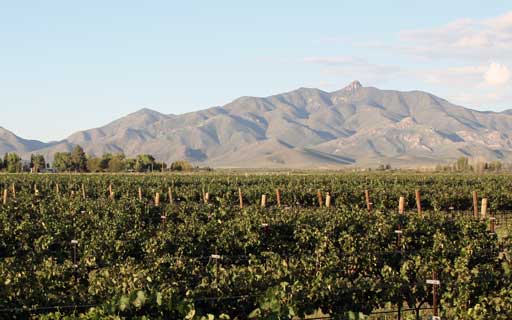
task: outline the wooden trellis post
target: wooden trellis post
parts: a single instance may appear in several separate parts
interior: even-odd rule
[[[372,208],[372,202],[371,204],[370,199],[369,190],[365,190],[364,192],[365,196],[365,200],[367,209],[369,213],[371,212]]]
[[[219,281],[219,261],[221,258],[222,257],[218,254],[218,250],[216,246],[215,248],[215,254],[211,255],[211,257],[210,258],[214,260],[215,264],[215,285],[217,288]]]
[[[473,212],[474,218],[478,218],[478,199],[477,192],[475,191],[472,192],[473,204]]]
[[[112,186],[113,185],[109,184],[109,190],[108,188],[109,192],[109,196],[111,200],[114,200],[114,195],[113,191]]]
[[[174,202],[172,190],[171,186],[170,188],[169,186],[168,191],[169,203],[172,205]]]
[[[416,202],[418,214],[419,215],[421,216],[422,214],[421,197],[420,190],[416,190],[415,193]]]
[[[427,279],[427,284],[429,284],[433,286],[433,300],[432,304],[433,312],[434,319],[439,319],[438,315],[438,286],[440,285],[440,281],[437,278],[437,274],[434,270],[432,273],[432,279],[428,280]]]
[[[78,267],[77,248],[78,244],[78,240],[74,239],[70,241],[73,246],[73,266],[76,270]]]
[[[208,204],[209,200],[209,194],[207,191],[203,196],[204,204]]]
[[[489,218],[490,222],[490,231],[491,233],[495,233],[495,221],[496,219],[493,211],[491,211],[491,217]]]
[[[320,190],[318,190],[317,193],[318,203],[320,208],[324,207],[323,206],[323,199],[322,194]]]
[[[331,197],[330,193],[327,193],[326,195],[325,206],[328,208],[332,207],[331,206]]]
[[[486,219],[487,211],[488,202],[487,198],[483,198],[481,204],[481,219],[484,220]]]
[[[242,193],[241,188],[238,189],[239,201],[239,205],[241,209],[244,207],[243,201],[243,197]]]
[[[6,205],[7,204],[8,194],[8,190],[6,189],[4,189],[3,194],[3,205]]]
[[[403,231],[401,230],[401,226],[399,223],[396,230],[395,229],[395,233],[397,236],[397,249],[401,251],[402,247],[401,243],[402,241],[401,239]]]
[[[404,214],[405,208],[405,199],[404,197],[400,197],[399,200],[399,214]]]
[[[277,205],[279,207],[281,207],[281,197],[280,190],[278,189],[276,189],[276,193]]]
[[[161,216],[161,220],[162,226],[165,226],[167,219],[166,213],[164,212]]]
[[[155,195],[155,206],[157,206],[157,208],[160,204],[160,194],[158,191]]]
[[[142,201],[142,190],[140,186],[138,189],[138,197],[139,201]]]
[[[263,194],[261,197],[261,207],[264,207],[262,208],[266,207],[266,194]]]
[[[12,185],[12,196],[14,200],[16,197],[16,188],[14,182]]]
[[[81,187],[82,192],[82,196],[85,201],[86,198],[86,193],[84,184],[82,184]]]
[[[58,182],[56,185],[56,191],[55,189],[58,198],[60,199],[60,190]]]

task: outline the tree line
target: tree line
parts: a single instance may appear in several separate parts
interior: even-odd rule
[[[58,152],[54,154],[54,158],[51,164],[46,161],[44,156],[39,154],[32,154],[30,158],[30,162],[24,162],[18,154],[14,153],[6,153],[3,159],[0,159],[0,171],[12,173],[27,172],[82,172],[80,173],[91,172],[95,173],[104,172],[137,172],[174,171],[189,171],[194,169],[190,163],[184,160],[175,161],[168,166],[165,162],[158,162],[151,154],[143,154],[139,155],[134,158],[128,158],[123,153],[113,154],[109,153],[105,154],[101,157],[95,157],[87,155],[82,147],[78,145],[70,152]]]
[[[512,171],[512,164],[506,164],[498,160],[493,161],[489,162],[485,161],[473,161],[472,163],[468,157],[460,157],[453,163],[444,165],[438,164],[435,169],[435,171],[442,172],[472,172],[476,173],[495,172],[508,172]]]

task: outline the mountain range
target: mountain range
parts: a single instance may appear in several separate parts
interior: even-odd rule
[[[332,93],[312,88],[300,88],[290,92],[264,97],[241,97],[225,105],[179,115],[167,115],[145,108],[98,128],[76,132],[64,140],[49,143],[23,139],[0,126],[0,153],[16,152],[27,158],[32,153],[40,153],[51,159],[55,152],[69,151],[76,145],[81,145],[91,156],[100,156],[105,153],[123,153],[129,156],[145,153],[153,154],[158,160],[169,162],[183,158],[199,166],[254,168],[343,168],[349,166],[365,167],[386,164],[399,167],[431,166],[440,163],[450,162],[462,156],[482,160],[512,161],[512,111],[494,112],[482,112],[456,105],[429,93],[418,91],[403,92],[362,86],[357,80],[345,87]]]

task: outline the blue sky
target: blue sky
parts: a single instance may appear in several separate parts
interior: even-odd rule
[[[356,78],[366,85],[387,89],[428,91],[459,104],[481,110],[500,110],[512,108],[512,4],[507,1],[296,1],[113,1],[0,1],[0,125],[23,137],[50,140],[63,139],[73,132],[99,126],[144,107],[167,113],[183,113],[226,103],[242,95],[265,96],[306,86],[334,92]]]

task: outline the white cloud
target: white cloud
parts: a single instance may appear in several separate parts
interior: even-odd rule
[[[481,82],[484,72],[488,69],[484,66],[467,66],[463,67],[455,67],[432,69],[424,69],[413,71],[417,78],[432,84],[454,87],[464,87],[473,86]]]
[[[462,19],[454,21],[443,26],[429,29],[413,30],[404,31],[400,33],[400,39],[402,43],[398,47],[404,52],[410,54],[435,58],[446,58],[459,59],[462,57],[485,60],[496,59],[508,59],[512,53],[512,12],[493,18],[477,20],[473,19]]]
[[[512,83],[509,69],[506,65],[495,62],[482,64],[442,68],[427,68],[410,70],[401,74],[412,82],[419,81],[419,86],[426,85],[427,90],[444,98],[453,103],[468,107],[482,110],[512,108]]]
[[[371,83],[378,86],[387,80],[437,93],[456,103],[471,107],[482,106],[482,109],[512,107],[512,10],[502,15],[484,19],[460,19],[432,28],[402,31],[399,35],[400,44],[381,40],[359,42],[354,45],[367,48],[368,56],[387,57],[396,64],[382,64],[359,57],[345,56],[320,56],[304,58],[300,61],[319,65],[327,79],[336,84],[339,78],[361,80],[364,84]]]
[[[484,75],[485,82],[490,85],[494,86],[498,85],[502,85],[508,82],[510,78],[510,72],[507,66],[497,63],[492,62]]]
[[[456,92],[452,94],[445,97],[450,101],[456,104],[471,108],[482,110],[489,110],[489,109],[497,111],[506,109],[510,109],[512,106],[509,102],[512,97],[505,91],[492,91],[472,90],[468,90],[463,92]]]
[[[495,29],[502,30],[506,30],[511,31],[512,27],[512,11],[498,17],[486,20],[484,23],[490,26]]]
[[[512,63],[512,11],[502,15],[486,19],[460,19],[438,27],[426,29],[402,31],[400,35],[401,44],[394,48],[405,54],[420,57],[432,58],[431,63],[452,63],[459,66],[462,60],[469,65],[461,67],[450,67],[419,70],[412,71],[416,78],[428,84],[438,87],[440,91],[444,91],[447,98],[457,103],[470,107],[478,105],[490,107],[507,105],[512,107],[510,92],[512,88],[511,71],[509,67]]]
[[[510,79],[511,74],[509,69],[506,65],[495,62],[490,62],[492,63],[473,66],[455,67],[432,69],[425,69],[413,71],[413,74],[418,78],[429,83],[454,87],[468,87],[477,88],[501,86],[507,83]]]

